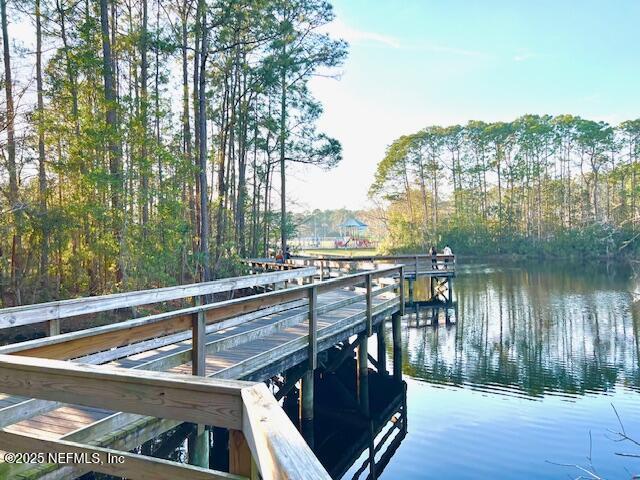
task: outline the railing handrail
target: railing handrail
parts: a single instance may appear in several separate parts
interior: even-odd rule
[[[12,344],[0,347],[0,354],[16,353],[39,349],[46,348],[81,339],[98,335],[108,336],[118,332],[126,331],[128,339],[143,340],[134,336],[136,329],[146,332],[155,324],[158,330],[164,328],[163,332],[167,334],[192,329],[191,319],[201,314],[206,315],[206,324],[216,323],[232,317],[278,304],[286,303],[307,298],[311,289],[317,288],[318,293],[323,293],[334,289],[357,285],[365,281],[368,274],[377,279],[397,270],[399,274],[404,266],[395,265],[387,268],[347,275],[313,284],[304,285],[223,301],[175,310],[168,312],[123,321],[107,325]],[[110,348],[119,345],[115,344],[101,344],[98,348]],[[78,356],[89,353],[76,350]]]
[[[196,377],[162,372],[142,372],[116,367],[106,368],[80,365],[68,362],[26,357],[0,355],[0,384],[3,392],[47,400],[58,401],[98,408],[106,408],[131,413],[228,428],[242,432],[262,477],[266,479],[294,478],[331,479],[264,384]],[[0,431],[0,448],[6,451],[24,451],[37,444],[38,449],[52,452],[60,450],[60,443],[53,440],[42,440],[22,434]],[[142,456],[134,456],[126,475],[132,479],[141,478],[148,473],[137,467],[135,461],[150,464],[167,462]],[[124,452],[65,442],[67,448],[82,448],[86,451],[119,454]],[[172,478],[192,478],[193,467],[170,462],[170,467],[179,472],[182,468],[185,475]],[[98,471],[116,474],[122,466],[107,463],[91,467]],[[211,478],[220,477],[239,478],[211,470]]]
[[[104,295],[92,297],[86,297],[0,309],[0,329],[13,327],[72,317],[92,313],[96,313],[129,307],[152,304],[179,299],[216,293],[286,281],[296,278],[311,276],[315,271],[314,267],[308,267],[279,272],[272,272],[255,275],[249,275],[200,283]]]
[[[320,255],[295,255],[291,257],[294,261],[295,259],[306,260],[318,260],[333,261],[356,262],[369,262],[379,260],[383,261],[396,260],[400,261],[405,260],[414,260],[415,258],[428,260],[432,260],[434,257],[438,260],[455,260],[455,254],[447,255],[440,253],[435,255],[421,253],[423,254],[384,255],[362,256],[334,256],[330,254]]]

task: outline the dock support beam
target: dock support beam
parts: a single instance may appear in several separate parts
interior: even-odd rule
[[[402,381],[402,355],[401,332],[401,317],[399,313],[392,314],[392,324],[393,346],[393,376],[396,381]]]
[[[203,311],[195,313],[192,317],[192,375],[201,376],[206,376],[206,319]],[[190,464],[206,468],[209,468],[209,455],[210,443],[209,432],[204,425],[197,425],[197,429],[196,434],[189,446],[189,460]]]
[[[398,294],[400,301],[400,314],[402,317],[405,313],[405,300],[404,285],[405,275],[404,266],[401,266],[400,268],[399,285]]]
[[[199,466],[205,468],[209,468],[209,437],[210,431],[203,425],[198,425],[194,436],[189,438],[188,449],[189,463],[192,465]]]
[[[379,326],[376,334],[377,340],[377,351],[378,373],[383,375],[387,375],[386,364],[386,352],[385,323],[386,322],[382,321]]]
[[[314,374],[313,370],[307,370],[301,380],[302,385],[301,392],[302,397],[300,402],[301,408],[301,421],[302,433],[308,445],[313,449],[314,441],[314,378]]]
[[[317,366],[317,287],[314,286],[309,289],[308,294],[308,369],[304,374],[301,380],[302,384],[301,391],[302,398],[300,404],[301,411],[300,416],[303,435],[309,446],[313,448],[314,440],[314,433],[313,429],[314,417],[314,372]]]
[[[410,277],[409,279],[408,277],[409,293],[409,303],[412,304],[414,303],[414,279]]]
[[[358,351],[358,378],[358,395],[359,401],[362,411],[365,416],[369,417],[369,393],[368,370],[368,337],[365,331],[359,338]]]

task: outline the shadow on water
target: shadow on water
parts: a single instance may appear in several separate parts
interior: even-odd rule
[[[369,385],[370,413],[368,417],[358,403],[356,379],[356,363],[354,359],[348,359],[336,372],[322,375],[316,379],[315,392],[316,397],[314,429],[314,451],[333,479],[345,478],[374,480],[380,477],[407,434],[406,401],[406,383],[395,381],[390,375],[382,375],[370,369],[368,377]],[[286,410],[294,422],[297,415],[296,405],[294,401]]]

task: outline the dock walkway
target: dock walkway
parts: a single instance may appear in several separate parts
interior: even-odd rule
[[[258,274],[193,285],[111,295],[0,310],[0,328],[17,328],[33,324],[45,325],[49,336],[0,347],[0,451],[75,451],[124,453],[185,421],[228,428],[232,432],[229,449],[231,474],[127,453],[127,467],[116,465],[0,463],[0,478],[48,479],[71,479],[92,470],[132,478],[245,478],[259,474],[264,478],[329,478],[325,471],[262,382],[266,381],[295,367],[303,373],[287,380],[302,382],[302,396],[313,398],[312,372],[325,361],[325,351],[357,334],[366,340],[389,316],[398,320],[404,309],[404,266],[393,265],[311,283],[318,273],[316,267],[294,264]],[[66,318],[187,298],[198,299],[200,305],[77,331],[66,331]],[[227,292],[231,298],[240,287],[264,292],[214,303],[205,303],[213,293]],[[235,408],[207,410],[220,400],[222,388]],[[216,391],[203,404],[193,403],[202,388]],[[269,421],[254,421],[263,409],[269,410]],[[182,391],[179,404],[172,396],[177,381]],[[303,408],[303,421],[312,418],[308,403]],[[193,462],[208,467],[208,458]]]

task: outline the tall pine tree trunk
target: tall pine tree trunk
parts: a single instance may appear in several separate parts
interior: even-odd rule
[[[198,0],[198,13],[202,19],[200,24],[202,37],[200,54],[198,100],[199,104],[198,109],[199,145],[199,174],[200,188],[201,246],[203,280],[208,281],[212,280],[210,264],[209,241],[209,221],[207,191],[207,179],[206,175],[207,159],[206,103],[206,70],[208,43],[208,29],[206,23],[205,0]]]
[[[115,83],[114,76],[109,24],[109,12],[107,0],[100,0],[101,31],[102,37],[104,90],[108,144],[109,168],[111,179],[111,204],[115,242],[119,251],[122,244],[122,233],[120,223],[121,214],[120,209],[121,169],[121,160],[122,154],[119,139]],[[116,282],[120,283],[123,278],[123,270],[122,259],[119,252],[116,273]]]
[[[280,217],[281,241],[281,247],[283,254],[286,250],[287,243],[286,228],[286,176],[285,172],[286,158],[286,105],[287,101],[286,80],[286,70],[283,66],[281,75],[280,124],[280,137],[279,141],[280,151],[280,170],[281,192],[281,213]],[[283,59],[285,56],[284,47],[283,49]]]
[[[47,183],[45,161],[44,114],[43,88],[42,67],[42,19],[40,5],[40,0],[35,0],[36,35],[37,39],[36,56],[37,111],[38,113],[38,168],[39,190],[39,213],[42,220],[41,229],[40,263],[39,267],[40,283],[40,294],[41,300],[46,301],[49,299],[49,284],[48,279],[49,257],[49,233],[47,213]]]
[[[12,244],[10,282],[13,295],[13,301],[15,305],[21,304],[22,249],[22,207],[19,200],[18,181],[18,173],[16,161],[15,128],[14,130],[15,112],[13,100],[11,60],[8,32],[6,5],[6,0],[0,0],[0,12],[2,25],[3,47],[3,55],[5,75],[6,115],[7,145],[7,168],[9,179],[8,199],[14,222],[14,232]]]
[[[146,241],[149,219],[149,187],[150,163],[148,159],[147,135],[148,87],[148,61],[147,48],[148,44],[147,40],[148,36],[148,4],[147,0],[142,0],[142,28],[140,45],[141,57],[141,96],[140,100],[141,110],[142,135],[141,144],[141,187],[142,217],[143,237]]]

